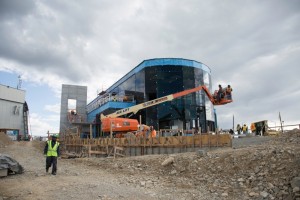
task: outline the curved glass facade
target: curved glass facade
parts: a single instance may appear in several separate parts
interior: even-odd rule
[[[200,85],[206,85],[211,92],[211,73],[209,68],[205,65],[199,62],[191,60],[174,58],[162,58],[158,59],[145,60],[105,91],[107,93],[119,96],[133,96],[136,104],[137,104],[171,94],[196,87]],[[188,130],[194,128],[206,132],[208,126],[210,130],[214,130],[214,111],[213,106],[203,91],[199,91],[180,98],[141,110],[130,118],[142,119],[142,123],[153,127],[157,130],[162,129],[181,129]],[[92,106],[92,102],[87,106]]]

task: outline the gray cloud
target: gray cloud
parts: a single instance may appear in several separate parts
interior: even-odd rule
[[[34,11],[34,1],[30,0],[24,0],[20,1],[16,0],[1,0],[0,3],[0,21],[10,19],[14,17],[22,17],[27,15]]]
[[[15,1],[1,0],[0,5],[0,61],[15,63],[17,70],[30,71],[40,75],[39,80],[47,76],[58,85],[62,83],[78,83],[88,85],[94,89],[103,86],[108,87],[145,59],[163,57],[177,57],[197,60],[211,66],[213,85],[216,86],[220,83],[233,85],[235,103],[218,108],[220,126],[227,129],[230,123],[231,117],[234,113],[237,120],[249,123],[253,120],[265,118],[277,120],[278,111],[286,112],[289,120],[298,121],[296,110],[300,110],[299,105],[294,101],[300,97],[299,91],[300,87],[297,74],[299,70],[300,36],[300,4],[298,0],[282,1],[276,0],[258,1],[200,1],[196,0],[182,1],[143,1],[137,0],[128,2],[120,1],[47,1],[31,0]]]

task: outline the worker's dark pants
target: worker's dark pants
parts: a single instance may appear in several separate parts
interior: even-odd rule
[[[46,171],[48,171],[52,164],[52,173],[56,173],[57,169],[57,157],[53,156],[47,156],[46,161]]]
[[[223,94],[221,93],[223,92],[218,92],[217,95],[217,101],[220,102]]]

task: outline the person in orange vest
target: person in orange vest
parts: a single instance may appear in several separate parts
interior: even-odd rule
[[[157,137],[156,136],[156,131],[153,127],[153,126],[150,127],[151,135],[149,135],[153,138]]]
[[[48,174],[49,169],[51,166],[52,164],[52,175],[56,175],[57,169],[57,157],[59,157],[60,156],[59,143],[57,140],[57,136],[56,135],[52,135],[51,140],[48,140],[45,146],[44,150],[44,154],[46,157],[46,171]]]
[[[251,128],[251,132],[256,134],[256,127],[254,123],[251,123],[250,130]]]

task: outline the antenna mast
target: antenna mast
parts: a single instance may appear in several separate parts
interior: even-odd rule
[[[22,82],[21,75],[19,75],[18,78],[18,82],[17,89],[21,89]]]

